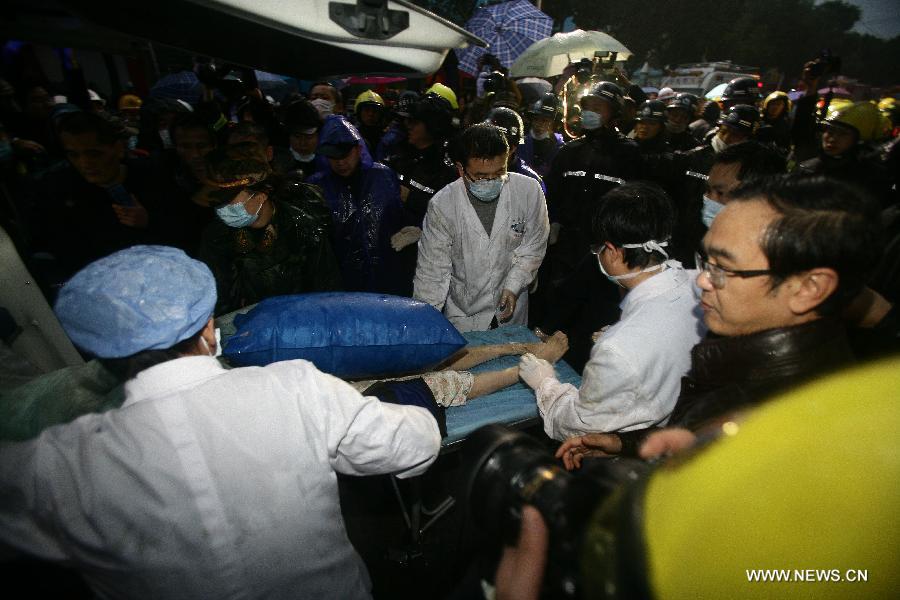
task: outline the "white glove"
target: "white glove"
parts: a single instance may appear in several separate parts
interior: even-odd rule
[[[561,226],[559,223],[551,223],[549,232],[548,245],[554,245],[557,243]]]
[[[537,390],[545,379],[556,377],[555,368],[547,361],[536,357],[530,353],[526,353],[521,357],[519,365],[519,377],[531,388]]]
[[[422,231],[419,227],[411,226],[406,226],[400,230],[391,237],[391,245],[394,250],[398,252],[404,248],[418,241],[421,237]]]

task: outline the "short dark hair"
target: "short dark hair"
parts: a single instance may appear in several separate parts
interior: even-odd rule
[[[127,138],[124,127],[118,122],[93,112],[75,111],[62,116],[59,120],[56,129],[58,135],[65,133],[73,135],[79,135],[87,133],[96,133],[97,141],[102,144],[113,144]]]
[[[324,86],[330,89],[333,96],[333,101],[337,104],[343,104],[341,92],[332,84],[326,81],[316,81],[311,85],[309,89],[311,93],[314,88],[318,86]]]
[[[653,240],[659,242],[670,240],[675,222],[675,210],[671,199],[661,187],[651,182],[636,181],[623,184],[606,193],[601,199],[593,220],[593,238],[597,244],[608,242],[619,248],[623,244],[639,244]],[[641,268],[666,261],[666,257],[658,252],[648,252],[640,248],[624,249],[624,262],[631,268]]]
[[[453,158],[465,166],[471,158],[490,159],[509,153],[509,145],[503,130],[495,125],[488,123],[479,123],[469,127],[460,134],[454,145]]]
[[[178,130],[184,131],[187,130],[201,130],[205,132],[209,138],[211,145],[217,145],[217,136],[205,117],[194,112],[181,114],[177,117],[169,128],[170,134],[173,144],[177,144]]]
[[[250,121],[243,121],[238,123],[228,130],[226,137],[226,143],[230,144],[233,136],[239,136],[252,138],[257,143],[264,147],[270,146],[270,138],[265,128],[254,122]]]
[[[749,201],[762,199],[781,215],[769,224],[760,246],[768,260],[774,289],[792,275],[816,268],[831,268],[838,274],[837,290],[815,309],[821,315],[835,314],[859,294],[881,257],[882,247],[877,204],[863,191],[847,183],[823,177],[785,175],[751,180],[743,184],[732,194],[731,201]]]
[[[102,366],[122,383],[126,382],[145,370],[162,363],[179,358],[192,351],[199,342],[206,324],[196,333],[166,349],[148,350],[141,351],[129,356],[118,358],[97,358]]]
[[[713,164],[722,164],[726,165],[739,164],[737,179],[742,181],[755,177],[784,174],[787,170],[787,161],[778,151],[771,147],[752,140],[730,145],[717,154],[714,159]]]

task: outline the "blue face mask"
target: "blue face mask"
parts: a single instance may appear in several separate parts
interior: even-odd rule
[[[602,125],[602,117],[598,112],[583,110],[581,114],[581,124],[583,129],[588,130],[594,130],[599,129]]]
[[[469,184],[468,188],[472,195],[482,202],[490,202],[496,200],[499,196],[502,190],[504,184],[509,177],[505,175],[497,178],[475,181],[469,180]]]
[[[5,162],[11,159],[13,155],[12,144],[7,140],[3,140],[5,141],[0,141],[0,162]]]
[[[724,205],[711,199],[705,195],[703,197],[702,220],[705,226],[709,228],[714,219],[721,210]]]
[[[257,194],[253,193],[243,202],[236,204],[226,204],[215,209],[218,217],[227,225],[234,228],[242,228],[252,225],[257,219],[263,203],[262,202],[254,214],[249,214],[244,206]]]

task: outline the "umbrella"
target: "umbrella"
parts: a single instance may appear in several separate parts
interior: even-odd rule
[[[202,86],[196,75],[193,71],[182,71],[164,76],[157,81],[151,88],[149,92],[149,96],[155,98],[166,98],[183,100],[191,104],[198,104],[202,98]]]
[[[530,106],[536,101],[540,99],[544,93],[553,92],[553,87],[548,81],[538,78],[525,78],[517,81],[518,87],[522,95],[522,104],[525,106]]]
[[[826,96],[829,92],[833,94],[833,96],[839,97],[852,98],[852,93],[846,89],[842,87],[827,87],[818,90],[818,96]]]
[[[510,69],[510,76],[514,78],[531,76],[540,77],[550,77],[562,74],[566,66],[583,58],[593,59],[595,52],[618,52],[617,60],[625,60],[631,56],[631,52],[621,43],[606,33],[595,31],[585,31],[580,29],[567,33],[559,33],[534,43],[517,58]]]
[[[259,70],[255,70],[256,79],[260,90],[264,96],[271,96],[276,102],[280,102],[292,92],[296,91],[291,84],[279,75]]]
[[[536,8],[526,0],[513,0],[478,9],[465,26],[466,30],[488,42],[489,52],[495,56],[504,67],[509,67],[517,57],[537,40],[543,39],[551,35],[553,22],[551,18]],[[477,76],[477,62],[487,51],[480,47],[470,46],[466,48],[456,50],[459,61],[458,70]]]
[[[396,76],[354,76],[345,80],[346,85],[366,85],[375,86],[386,85],[406,81],[406,77]]]
[[[728,84],[727,82],[715,86],[711,90],[706,93],[704,97],[709,100],[712,100],[717,102],[721,100],[721,97]]]

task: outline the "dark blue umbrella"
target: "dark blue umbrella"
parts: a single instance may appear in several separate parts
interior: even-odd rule
[[[177,73],[173,73],[162,77],[151,87],[149,94],[150,98],[166,98],[183,100],[191,104],[196,104],[200,102],[202,98],[202,86],[196,75],[193,71],[182,71]]]
[[[487,51],[497,57],[501,64],[508,68],[522,52],[535,42],[551,35],[553,22],[551,18],[537,9],[528,0],[512,0],[478,9],[467,23],[465,29],[487,41],[489,45],[488,49],[471,46],[456,51],[459,61],[459,69],[472,75],[477,75],[477,62]]]

